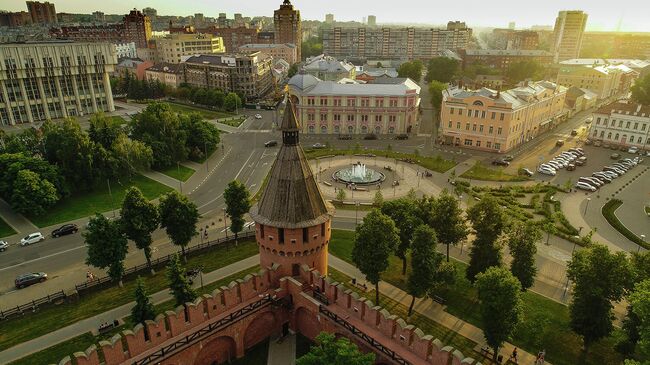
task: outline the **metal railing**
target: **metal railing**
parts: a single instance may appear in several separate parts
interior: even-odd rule
[[[0,321],[4,321],[16,316],[23,315],[30,312],[36,312],[40,306],[53,303],[58,300],[65,300],[69,296],[62,290],[46,296],[6,310],[0,310]],[[204,242],[189,248],[185,251],[186,255],[190,256],[214,247],[235,241],[234,236],[230,236]],[[85,291],[92,289],[111,282],[110,277],[106,276],[85,282],[74,285],[75,292],[80,295]],[[126,269],[123,276],[125,277],[148,269],[148,265],[144,263]],[[175,253],[172,253],[151,261],[153,267],[157,267],[167,264]],[[246,239],[255,237],[255,230],[238,233],[238,239]]]
[[[346,329],[354,335],[360,338],[381,353],[387,356],[398,364],[403,365],[410,365],[412,364],[404,359],[394,351],[386,347],[353,325],[329,310],[325,306],[321,305],[318,311]]]

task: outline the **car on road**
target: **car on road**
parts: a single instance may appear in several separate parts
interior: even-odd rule
[[[538,168],[538,172],[545,175],[554,176],[556,175],[556,170],[549,166],[541,166]]]
[[[376,140],[378,139],[377,135],[373,134],[368,134],[364,136],[364,140]]]
[[[591,116],[587,118],[586,117],[585,122],[587,124],[591,124],[593,120],[593,116]]]
[[[604,168],[603,166],[603,171],[610,171],[615,173],[620,176],[624,175],[625,171],[622,170],[613,166],[605,166]]]
[[[261,114],[255,114],[255,119],[262,119],[262,118]]]
[[[546,163],[556,170],[563,168],[563,164],[560,163],[556,161],[551,160]]]
[[[52,232],[52,237],[56,238],[62,236],[76,233],[79,230],[77,225],[75,224],[66,224],[56,229]]]
[[[627,152],[633,154],[634,154],[638,153],[639,149],[637,148],[639,147],[633,146],[629,148]]]
[[[581,148],[570,148],[568,151],[576,154],[581,157],[585,155],[584,150]]]
[[[578,180],[578,182],[582,182],[598,188],[603,185],[604,185],[604,183],[596,178],[592,177],[580,177]]]
[[[47,280],[47,274],[43,272],[32,272],[34,273],[29,273],[17,276],[15,280],[15,286],[18,290],[28,286],[38,283],[43,282]]]
[[[317,149],[322,149],[326,147],[324,144],[318,143],[316,143],[312,145],[312,148]]]
[[[502,159],[497,159],[492,161],[492,165],[501,166],[509,166],[510,164],[509,162]]]
[[[597,188],[591,185],[584,182],[577,182],[574,186],[578,189],[594,192],[598,189]]]
[[[574,129],[570,132],[571,137],[572,136],[576,136],[578,135],[578,131]]]
[[[614,153],[610,155],[610,158],[614,160],[616,160],[620,159],[621,155],[617,153]]]
[[[277,146],[278,142],[274,140],[270,140],[272,141],[268,141],[264,143],[264,146],[267,147],[272,147]]]
[[[338,137],[339,140],[351,140],[353,139],[352,135],[348,134],[340,134]]]
[[[0,252],[2,252],[6,250],[9,246],[9,245],[6,241],[0,240]]]
[[[409,134],[399,134],[394,138],[397,140],[407,140],[409,138],[408,135]]]
[[[521,174],[526,176],[531,177],[534,175],[534,172],[531,170],[527,168],[523,168],[519,171],[521,171]]]
[[[587,157],[585,156],[581,156],[576,160],[574,161],[577,166],[581,166],[585,165],[587,161]]]
[[[561,139],[556,141],[556,146],[560,147],[564,145],[564,140]]]
[[[511,155],[507,155],[503,157],[502,160],[509,162],[513,161],[514,157]]]
[[[40,232],[34,232],[36,233],[32,233],[25,237],[21,239],[20,244],[22,246],[24,246],[37,243],[42,241],[46,239],[45,238]]]

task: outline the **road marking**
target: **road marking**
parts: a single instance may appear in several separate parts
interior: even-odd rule
[[[249,157],[242,166],[241,168],[235,177],[234,180],[237,180],[239,176],[243,170],[248,164],[248,163],[253,156],[255,152],[255,151],[256,150],[252,151]]]
[[[62,254],[66,253],[86,247],[87,246],[84,245],[80,246],[62,251],[48,255],[42,257],[27,261],[0,269],[0,272],[3,271],[18,267],[45,259],[46,259]]]
[[[229,147],[227,151],[222,157],[215,165],[201,182],[187,195],[191,195],[193,193],[203,185],[208,179],[212,174],[222,163],[229,155],[233,147]]]

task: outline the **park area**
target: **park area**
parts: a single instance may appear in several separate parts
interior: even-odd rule
[[[195,173],[195,170],[189,167],[182,165],[178,164],[177,166],[172,166],[156,170],[157,171],[162,173],[177,180],[185,182]]]
[[[205,119],[209,120],[233,117],[235,114],[223,111],[217,111],[209,109],[171,102],[165,102],[163,103],[169,105],[172,110],[178,113],[198,113]]]
[[[5,237],[10,236],[16,233],[14,229],[1,218],[0,219],[0,237]]]

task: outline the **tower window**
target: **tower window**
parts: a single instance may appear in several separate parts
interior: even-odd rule
[[[325,223],[322,223],[321,226],[321,236],[325,236]]]
[[[284,228],[279,228],[278,231],[279,231],[278,234],[279,238],[278,239],[280,244],[284,244]]]
[[[308,243],[309,241],[309,239],[308,228],[303,228],[303,243]]]

